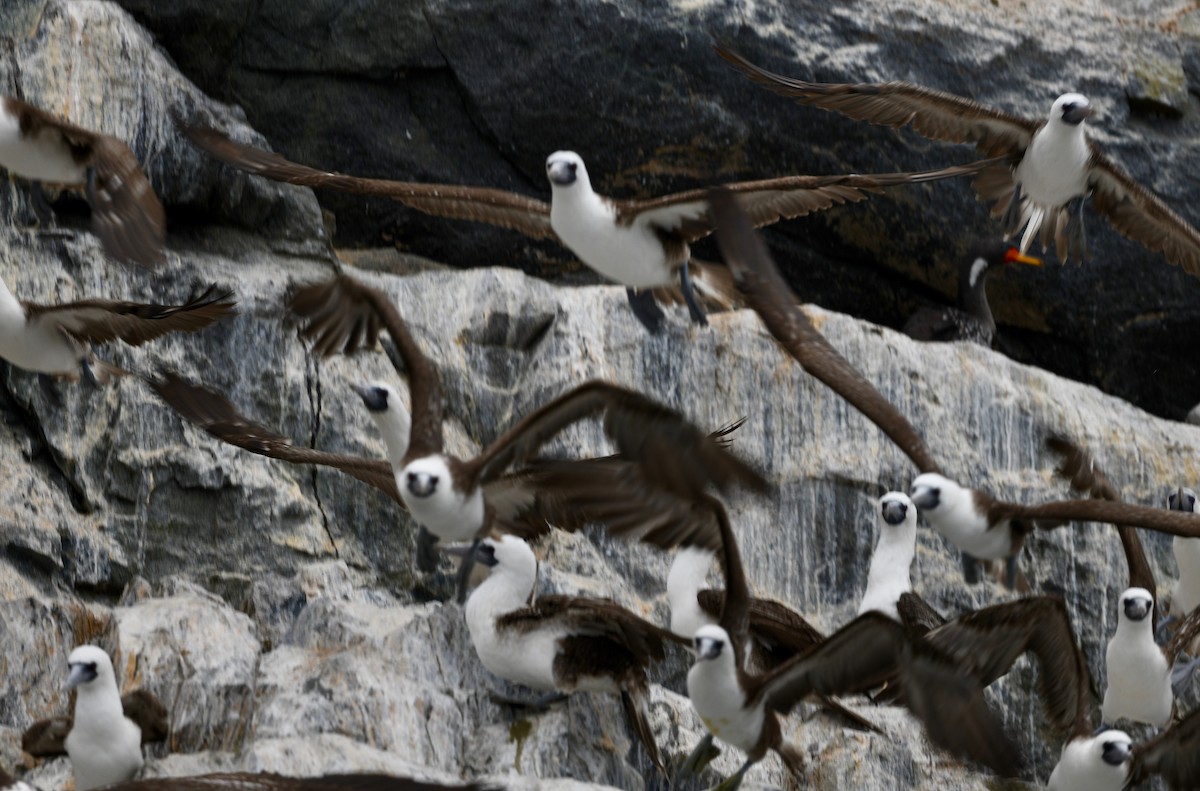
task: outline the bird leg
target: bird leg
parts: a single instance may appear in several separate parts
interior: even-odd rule
[[[87,201],[90,207],[95,207],[95,167],[88,167],[86,171],[85,192]]]
[[[494,690],[488,692],[488,698],[497,705],[542,711],[555,704],[567,700],[568,694],[561,692],[553,692],[527,698],[523,698],[507,695]]]
[[[707,319],[703,311],[698,304],[689,272],[689,262],[685,261],[680,269],[681,289],[691,317],[694,322],[703,326],[707,326]]]
[[[978,560],[963,551],[961,554],[961,561],[964,580],[969,584],[978,584],[980,581],[980,564]]]
[[[1022,191],[1020,182],[1015,182],[1010,201],[1001,219],[1001,225],[1006,236],[1015,233],[1021,218]]]
[[[34,180],[31,185],[31,203],[38,226],[51,224],[54,216],[53,209],[46,195],[42,184],[40,180]]]
[[[656,334],[660,332],[665,315],[654,298],[652,291],[627,288],[627,297],[632,310],[635,315],[651,334]]]
[[[713,733],[706,733],[681,766],[676,775],[675,782],[677,783],[697,775],[713,760],[720,755],[721,750],[713,744],[714,738]]]
[[[755,762],[753,759],[748,759],[736,773],[715,787],[712,791],[735,791],[739,788],[744,776],[750,768]]]
[[[1019,553],[1008,558],[1005,563],[1005,568],[1004,585],[1009,590],[1015,590],[1017,585],[1017,576],[1019,569]]]
[[[1068,217],[1067,226],[1068,248],[1068,256],[1077,255],[1080,261],[1090,258],[1086,240],[1083,212],[1085,197],[1081,195],[1069,202],[1067,207]]]
[[[467,590],[471,574],[475,564],[475,556],[482,539],[476,538],[471,545],[470,549],[463,558],[456,576],[456,600],[461,605],[465,604],[467,597]]]
[[[431,573],[437,570],[438,563],[438,555],[436,549],[439,539],[425,528],[421,526],[418,530],[416,542],[416,568],[423,573]]]

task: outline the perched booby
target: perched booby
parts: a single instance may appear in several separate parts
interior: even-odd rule
[[[109,300],[87,300],[57,305],[41,305],[17,300],[0,280],[0,357],[17,366],[31,371],[76,379],[82,374],[91,380],[104,381],[108,375],[121,373],[120,369],[93,359],[88,345],[117,339],[136,347],[170,332],[194,332],[235,311],[231,293],[210,286],[199,296],[180,306],[171,306]]]
[[[970,341],[990,348],[996,331],[996,325],[988,303],[985,287],[989,272],[1012,263],[1041,266],[1041,259],[1025,255],[1007,243],[994,239],[977,241],[959,269],[957,307],[924,307],[915,312],[904,325],[903,332],[911,338],[921,341]]]
[[[1160,776],[1172,791],[1192,791],[1200,786],[1200,709],[1190,714],[1172,728],[1145,742],[1135,745],[1127,733],[1117,730],[1106,730],[1096,735],[1082,734],[1066,744],[1048,782],[1047,791],[1121,791],[1134,787],[1156,775]]]
[[[979,581],[975,560],[1001,560],[1007,563],[1006,583],[1015,588],[1017,576],[1017,560],[1027,534],[1035,528],[1052,529],[1071,522],[1102,522],[1139,527],[1180,536],[1200,537],[1200,517],[1102,499],[1057,501],[1034,505],[1025,505],[997,500],[981,490],[967,489],[939,474],[925,473],[914,479],[910,497],[932,527],[959,547],[964,552],[964,569],[969,582]]]
[[[1200,277],[1200,232],[1130,176],[1087,138],[1083,123],[1094,111],[1086,97],[1071,92],[1056,98],[1044,120],[1022,117],[963,97],[907,83],[851,84],[814,83],[785,77],[760,68],[729,49],[717,45],[716,52],[756,82],[778,94],[856,119],[897,128],[910,124],[915,131],[931,139],[973,144],[989,157],[1007,157],[1008,163],[987,167],[973,182],[977,195],[998,215],[1003,214],[1004,231],[1011,236],[1025,226],[1020,248],[1025,253],[1037,234],[1045,247],[1053,237],[1060,262],[1072,255],[1087,257],[1082,218],[1083,201],[1089,194],[1093,205],[1121,234],[1163,255],[1190,274]]]
[[[138,689],[121,696],[121,703],[124,716],[136,724],[141,732],[141,745],[165,740],[169,734],[169,717],[166,707],[150,691]],[[37,721],[23,732],[21,744],[23,751],[35,757],[47,757],[66,754],[65,740],[73,726],[73,716],[67,715]]]
[[[1152,623],[1154,600],[1148,589],[1130,588],[1121,594],[1118,604],[1118,626],[1106,649],[1106,663],[1108,679],[1101,710],[1104,724],[1115,725],[1120,718],[1151,724],[1160,729],[1166,727],[1175,711],[1175,697],[1170,683],[1173,661],[1155,641]]]
[[[302,333],[313,340],[313,352],[324,357],[340,351],[351,353],[374,344],[385,327],[408,372],[411,408],[410,440],[400,466],[395,466],[397,487],[406,506],[420,524],[441,541],[482,540],[495,522],[495,506],[488,500],[486,486],[511,467],[529,461],[544,443],[571,423],[595,415],[603,415],[605,429],[618,448],[628,474],[639,476],[647,490],[661,490],[687,504],[702,497],[710,484],[724,491],[738,484],[761,490],[767,485],[757,472],[676,412],[628,389],[600,381],[582,384],[527,415],[473,458],[460,459],[445,452],[442,428],[444,401],[436,370],[415,341],[392,301],[383,293],[346,276],[303,288],[293,297],[292,310],[308,322]],[[672,530],[655,529],[655,506],[648,501],[628,529],[646,529],[636,537],[668,549],[688,539]],[[460,569],[459,590],[462,599],[471,565],[470,554]],[[716,542],[715,532],[706,537],[692,536],[689,543]],[[684,521],[683,529],[709,530],[713,528]],[[610,532],[627,532],[610,526]]]
[[[707,323],[692,288],[693,276],[698,290],[727,307],[735,298],[722,267],[691,260],[689,245],[714,231],[703,190],[693,190],[645,200],[614,200],[594,193],[582,157],[571,151],[556,151],[546,159],[546,174],[552,190],[551,204],[502,190],[455,185],[427,184],[361,178],[317,170],[235,141],[212,129],[192,125],[183,131],[196,146],[224,163],[273,180],[389,198],[417,210],[437,216],[487,223],[515,230],[534,238],[556,238],[598,274],[627,286],[635,313],[651,331],[657,330],[663,317],[650,294],[636,292],[649,288],[657,297],[669,299],[676,280],[694,321]],[[928,172],[830,176],[796,176],[728,184],[724,186],[758,226],[798,217],[844,203],[861,201],[887,187],[976,174],[992,163],[980,162]]]
[[[15,98],[0,96],[0,167],[33,182],[35,202],[45,206],[40,184],[65,186],[84,190],[93,215],[93,228],[108,255],[118,260],[150,267],[164,262],[165,213],[150,184],[129,147],[116,138],[81,128]]]
[[[527,543],[519,537],[506,535],[475,542],[460,552],[473,554],[477,564],[488,567],[488,577],[472,591],[465,605],[465,615],[472,642],[483,665],[495,675],[539,691],[566,693],[585,691],[620,694],[630,721],[654,765],[666,774],[648,718],[647,665],[665,658],[664,641],[687,642],[626,610],[612,600],[558,595],[537,596],[530,605],[537,573],[537,559]]]
[[[65,747],[73,768],[76,791],[84,791],[128,780],[142,767],[141,731],[137,724],[125,716],[111,660],[105,651],[95,646],[86,645],[75,648],[68,657],[70,672],[66,687],[77,689],[77,694],[72,727],[65,740]]]
[[[442,791],[449,788],[458,791],[487,791],[493,787],[476,783],[457,785],[447,785],[382,774],[350,774],[307,777],[291,777],[272,773],[226,772],[202,775],[178,777],[156,777],[117,783],[111,786],[111,791]],[[22,781],[16,781],[0,767],[0,791],[37,791],[36,787]]]
[[[1200,606],[1200,540],[1178,537],[1173,538],[1173,552],[1178,566],[1179,578],[1173,590],[1170,606],[1171,614],[1178,618],[1183,618]],[[1195,492],[1189,489],[1180,488],[1169,496],[1168,505],[1171,510],[1189,513],[1197,512],[1197,497]]]
[[[901,596],[912,591],[910,569],[915,553],[917,510],[905,493],[888,491],[880,500],[878,506],[879,538],[869,566],[867,586],[858,610],[859,615],[872,611],[878,611],[896,620],[902,620],[898,607]]]
[[[754,232],[752,222],[731,194],[718,189],[709,192],[719,248],[734,277],[737,288],[775,338],[807,372],[825,384],[879,427],[913,462],[921,472],[938,471],[938,465],[921,436],[902,414],[824,338],[804,313],[786,282],[781,276],[764,243]]]

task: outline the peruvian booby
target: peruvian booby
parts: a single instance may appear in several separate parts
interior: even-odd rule
[[[955,307],[924,307],[915,312],[904,325],[903,332],[911,338],[921,341],[969,341],[990,348],[996,331],[996,326],[986,295],[986,280],[989,273],[1008,264],[1043,265],[1040,259],[1025,255],[1014,247],[999,240],[990,239],[977,241],[959,268],[957,303]]]
[[[1178,618],[1183,618],[1200,606],[1200,540],[1178,537],[1173,538],[1173,552],[1178,566],[1179,578],[1173,590],[1170,606],[1171,614]],[[1197,513],[1197,497],[1194,491],[1182,487],[1168,497],[1168,506],[1172,510],[1188,513]]]
[[[1142,588],[1129,588],[1121,594],[1118,604],[1118,626],[1106,649],[1106,666],[1109,680],[1105,690],[1101,710],[1104,724],[1113,725],[1122,719],[1151,724],[1160,729],[1166,727],[1175,712],[1175,698],[1171,683],[1173,661],[1155,641],[1152,620],[1154,600],[1150,592]]]
[[[685,300],[694,322],[707,323],[691,286],[723,305],[731,305],[735,296],[722,267],[691,260],[689,245],[714,231],[703,190],[692,190],[645,200],[614,200],[595,193],[581,157],[572,151],[557,151],[546,159],[546,172],[553,196],[550,204],[519,194],[488,188],[368,179],[317,170],[235,141],[212,129],[192,125],[183,131],[196,146],[223,163],[276,181],[388,198],[431,215],[491,224],[515,230],[535,239],[555,238],[600,275],[627,286],[635,313],[652,332],[658,330],[663,316],[645,289],[662,299]],[[798,217],[844,203],[861,201],[887,187],[976,174],[992,163],[980,162],[928,172],[830,176],[797,176],[727,184],[726,188],[758,227]],[[678,278],[680,291],[671,293]]]
[[[709,192],[719,249],[734,277],[735,285],[774,337],[808,373],[824,383],[879,427],[912,461],[921,472],[938,471],[938,465],[921,436],[906,418],[850,363],[827,342],[801,309],[788,285],[781,276],[764,243],[754,232],[751,220],[731,194],[718,189]]]
[[[273,773],[224,772],[211,774],[177,777],[155,777],[117,783],[111,786],[111,791],[445,791],[494,791],[494,787],[476,783],[456,785],[448,785],[388,775],[367,773],[298,777],[285,776]],[[38,791],[33,785],[15,779],[0,767],[0,791]]]
[[[87,300],[57,305],[41,305],[17,300],[4,283],[0,280],[0,356],[14,365],[31,371],[77,379],[82,374],[91,380],[104,381],[109,375],[122,373],[120,369],[92,359],[89,344],[119,340],[136,347],[170,332],[195,332],[234,312],[232,293],[210,286],[200,295],[182,305],[172,306],[110,300]]]
[[[887,492],[878,503],[879,538],[869,565],[867,586],[858,609],[859,615],[872,611],[878,611],[898,621],[902,620],[898,607],[902,595],[912,592],[910,569],[915,553],[917,510],[907,495],[901,492]]]
[[[686,642],[607,599],[555,595],[537,596],[530,605],[537,573],[537,559],[527,543],[517,536],[507,535],[475,542],[461,551],[474,555],[475,562],[490,569],[487,578],[471,592],[465,606],[466,621],[478,658],[492,674],[539,691],[563,693],[586,691],[620,694],[631,723],[652,762],[665,776],[665,769],[649,722],[647,666],[665,657],[664,641]]]
[[[1086,135],[1083,123],[1094,111],[1086,97],[1070,92],[1057,98],[1044,119],[1025,118],[960,96],[907,83],[841,84],[808,82],[779,75],[756,66],[737,53],[718,45],[715,51],[752,80],[785,97],[856,119],[897,128],[911,124],[914,130],[931,139],[973,144],[987,156],[1008,158],[1008,163],[986,167],[973,182],[979,199],[992,206],[993,214],[1003,215],[1004,230],[1009,236],[1025,228],[1019,249],[1025,253],[1036,235],[1045,247],[1053,237],[1059,259],[1064,263],[1070,255],[1087,257],[1082,218],[1083,200],[1090,194],[1092,205],[1123,235],[1163,255],[1192,275],[1200,277],[1200,232],[1108,158]]]
[[[1026,536],[1035,528],[1052,529],[1073,522],[1098,522],[1132,526],[1180,536],[1200,537],[1200,517],[1168,511],[1106,500],[1068,500],[1026,505],[997,500],[981,490],[967,489],[939,474],[926,472],[913,480],[910,497],[932,527],[962,550],[968,581],[978,581],[974,560],[1001,560],[1007,563],[1006,583],[1015,588],[1017,579],[1017,561]]]
[[[651,492],[657,489],[686,503],[702,498],[710,484],[723,491],[741,484],[761,491],[767,484],[757,472],[676,412],[624,387],[597,381],[582,384],[533,411],[471,459],[461,459],[445,452],[443,437],[444,398],[436,370],[415,341],[392,301],[382,292],[343,275],[327,282],[305,287],[294,295],[292,311],[308,321],[301,334],[313,340],[313,353],[324,357],[341,351],[348,354],[374,344],[382,329],[386,329],[404,364],[408,376],[411,407],[411,436],[400,466],[395,467],[397,487],[407,508],[421,525],[441,541],[481,540],[495,523],[494,511],[485,487],[511,467],[529,461],[541,446],[565,427],[586,417],[604,415],[604,429],[618,447],[622,460]],[[626,529],[645,529],[636,537],[668,549],[683,542],[715,545],[718,537],[710,531],[706,538],[681,536],[674,530],[654,529],[655,507],[651,502],[640,508],[641,517]],[[463,598],[471,565],[470,554],[460,569],[459,594]],[[713,530],[708,524],[683,521],[684,529]],[[626,532],[609,524],[610,532]]]
[[[83,190],[93,213],[93,229],[108,255],[120,261],[151,267],[164,263],[165,212],[129,146],[116,138],[81,128],[15,98],[0,96],[0,167],[33,182],[35,204],[46,205],[41,185],[59,185]]]
[[[136,724],[141,732],[141,745],[165,740],[169,734],[169,716],[166,708],[149,690],[137,689],[123,695],[121,701],[123,715]],[[22,733],[21,750],[35,757],[47,757],[67,754],[65,741],[73,726],[73,716],[65,715],[37,721]]]
[[[69,675],[66,686],[77,691],[72,727],[64,743],[73,768],[76,791],[84,791],[128,780],[143,766],[141,731],[137,724],[125,716],[111,660],[105,651],[95,646],[86,645],[75,648],[68,657]]]

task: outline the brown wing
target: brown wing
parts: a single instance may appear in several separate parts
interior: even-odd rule
[[[1102,500],[1068,500],[1050,502],[1037,505],[1027,505],[998,501],[994,501],[988,512],[990,521],[1001,519],[1019,519],[1045,529],[1052,529],[1068,522],[1095,522],[1127,525],[1185,537],[1200,537],[1200,514],[1194,514]]]
[[[507,614],[497,619],[496,630],[511,630],[517,633],[529,632],[553,623],[557,627],[565,628],[570,635],[601,637],[611,640],[630,652],[638,665],[643,667],[665,657],[664,641],[686,645],[690,642],[639,617],[610,599],[557,595],[539,596],[531,606]]]
[[[903,82],[856,84],[815,83],[790,78],[762,69],[726,47],[714,45],[717,53],[755,82],[778,94],[795,100],[800,103],[834,111],[854,119],[897,128],[910,124],[915,131],[931,139],[973,144],[988,157],[1023,153],[1035,133],[1043,123],[1003,111],[960,96]]]
[[[1088,183],[1093,207],[1106,216],[1120,233],[1154,251],[1161,251],[1170,263],[1181,266],[1191,275],[1200,277],[1200,232],[1171,209],[1167,204],[1125,173],[1123,169],[1103,154],[1093,142]]]
[[[73,718],[69,716],[61,716],[38,721],[29,727],[22,735],[21,746],[23,751],[35,757],[46,757],[66,754],[65,740],[73,725]]]
[[[124,714],[141,729],[141,744],[163,741],[169,734],[169,715],[164,705],[149,691],[138,689],[124,695],[121,700]],[[73,726],[73,718],[68,715],[37,721],[22,734],[22,750],[36,757],[46,757],[66,754],[65,740]]]
[[[443,789],[461,789],[465,791],[483,791],[486,787],[479,784],[447,785],[380,774],[329,775],[314,777],[291,777],[268,773],[233,772],[183,777],[166,777],[150,778],[119,783],[106,787],[112,791],[439,791]]]
[[[381,328],[385,328],[400,354],[407,369],[412,413],[412,431],[407,457],[418,458],[441,452],[443,448],[442,421],[444,413],[443,393],[436,370],[417,344],[390,298],[382,292],[344,274],[329,281],[305,287],[295,293],[291,305],[293,312],[308,320],[302,335],[314,340],[314,353],[326,357],[338,352],[352,354],[360,348],[369,348],[375,344]]]
[[[392,469],[388,461],[330,453],[294,445],[290,439],[275,433],[243,416],[227,398],[211,389],[188,382],[172,372],[160,372],[160,379],[147,381],[161,399],[186,420],[221,441],[257,454],[296,464],[313,464],[335,468],[382,491],[402,507],[403,502],[396,487]]]
[[[1072,489],[1079,492],[1086,492],[1091,498],[1120,502],[1120,497],[1116,488],[1097,465],[1087,451],[1061,436],[1052,436],[1047,441],[1048,448],[1064,457],[1057,474],[1070,480]],[[1129,587],[1140,587],[1150,592],[1155,599],[1157,584],[1136,529],[1125,525],[1114,525],[1117,529],[1125,554],[1129,576]]]
[[[924,641],[915,640],[903,651],[900,669],[900,683],[905,704],[923,724],[931,741],[954,755],[971,759],[986,766],[1001,777],[1015,777],[1020,774],[1022,761],[1019,751],[1007,736],[1000,722],[987,706],[982,689],[977,680],[947,655]]]
[[[1192,645],[1200,638],[1200,607],[1197,607],[1185,617],[1176,629],[1164,650],[1169,665],[1173,666],[1179,657],[1190,654]]]
[[[165,212],[153,189],[132,152],[126,144],[112,137],[103,136],[98,138],[93,148],[94,183],[89,197],[93,214],[93,229],[103,244],[107,253],[115,259],[153,268],[165,262]]]
[[[1200,772],[1200,709],[1197,709],[1171,728],[1152,739],[1136,746],[1133,751],[1128,787],[1132,788],[1153,775],[1160,775],[1172,791],[1190,791],[1196,788]]]
[[[676,412],[634,391],[609,383],[594,381],[579,386],[532,412],[484,449],[479,456],[465,465],[469,480],[484,482],[499,476],[510,466],[532,458],[545,442],[571,423],[592,415],[604,414],[604,427],[623,457],[638,464],[637,473],[628,483],[642,491],[646,498],[653,498],[656,490],[662,490],[688,502],[700,500],[710,483],[723,491],[738,483],[761,491],[767,485],[759,474],[724,448],[721,444]]]
[[[939,467],[918,432],[882,394],[824,339],[798,305],[790,289],[779,273],[765,246],[728,193],[717,190],[710,194],[718,224],[717,235],[718,244],[746,300],[756,311],[768,329],[806,371],[828,386],[872,421],[911,459],[921,472],[937,472]]]
[[[985,687],[1006,673],[1019,656],[1028,651],[1037,657],[1039,665],[1039,690],[1049,718],[1056,728],[1069,736],[1090,734],[1089,715],[1091,681],[1086,661],[1078,647],[1064,603],[1056,597],[1035,597],[1004,603],[966,614],[927,634],[926,640],[952,657]]]
[[[804,617],[782,603],[772,600],[753,597],[749,603],[749,626],[752,639],[763,643],[775,657],[786,652],[787,658],[805,652],[825,639],[823,634],[809,623]],[[719,618],[724,605],[725,595],[723,590],[708,589],[700,591],[698,598],[701,608],[715,620]]]
[[[725,184],[720,188],[733,195],[735,201],[755,228],[820,211],[836,205],[861,201],[886,187],[928,182],[974,174],[996,163],[990,159],[973,163],[930,171],[861,175],[855,174],[832,176],[795,176]],[[623,224],[644,223],[664,231],[677,232],[688,243],[711,234],[716,228],[709,206],[707,189],[696,189],[648,200],[615,202],[618,222]]]
[[[924,634],[945,624],[947,620],[919,596],[910,592],[902,593],[897,602],[897,609],[902,623],[915,633]]]
[[[422,212],[437,216],[486,223],[515,230],[534,238],[557,238],[550,225],[550,206],[541,201],[507,191],[456,185],[430,184],[363,178],[322,171],[292,162],[276,154],[234,141],[213,129],[190,125],[182,129],[189,140],[212,157],[239,169],[277,181],[304,186],[334,189],[340,191],[391,199]]]
[[[172,306],[108,300],[89,300],[59,305],[40,305],[24,303],[28,323],[51,322],[63,332],[86,343],[101,343],[119,339],[132,346],[138,346],[172,332],[193,332],[203,329],[219,319],[234,314],[236,303],[232,298],[232,292],[210,285],[202,294],[182,305]]]

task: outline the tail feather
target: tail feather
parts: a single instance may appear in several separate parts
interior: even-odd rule
[[[741,304],[742,300],[734,282],[732,273],[725,265],[701,261],[692,258],[689,263],[689,273],[697,296],[706,309],[722,311],[732,309]],[[660,303],[670,305],[684,304],[684,298],[679,285],[666,285],[652,289],[654,296]]]
[[[651,761],[663,776],[667,778],[667,772],[664,764],[650,723],[648,703],[648,689],[642,684],[632,684],[620,694],[628,718]]]

